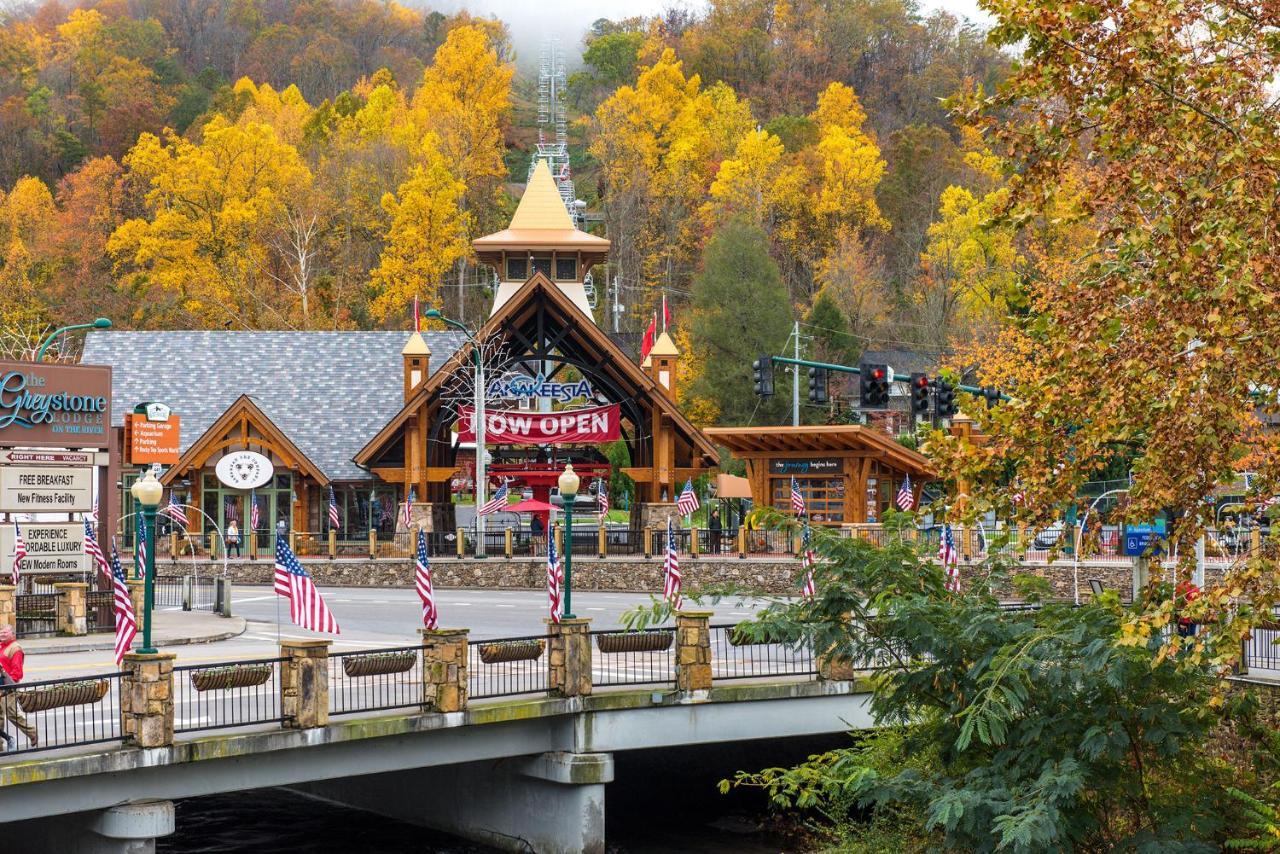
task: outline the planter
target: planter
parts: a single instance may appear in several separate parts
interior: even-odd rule
[[[417,660],[417,651],[406,651],[390,653],[377,653],[359,656],[344,657],[342,666],[347,677],[361,677],[405,672],[412,669]]]
[[[32,713],[60,707],[93,703],[100,701],[106,694],[108,687],[107,680],[92,680],[51,686],[18,692],[17,701],[24,713]]]
[[[204,669],[191,672],[192,683],[196,690],[201,692],[215,690],[250,687],[263,684],[272,676],[273,666],[268,664],[256,665],[234,666]]]
[[[1280,630],[1280,620],[1272,619],[1265,619],[1257,622],[1254,628],[1265,630],[1269,630],[1273,631]]]
[[[656,651],[670,648],[674,640],[674,628],[665,630],[609,633],[596,636],[597,647],[603,653],[615,653]]]
[[[545,649],[545,640],[520,640],[481,644],[479,648],[481,661],[487,664],[526,660],[535,660],[542,656]]]

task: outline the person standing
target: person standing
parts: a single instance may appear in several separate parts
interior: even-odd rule
[[[228,523],[225,537],[228,556],[234,551],[237,557],[241,557],[240,535],[237,522],[233,520]]]
[[[5,685],[15,685],[23,680],[25,653],[17,642],[13,628],[7,625],[0,628],[0,674]],[[0,718],[13,721],[18,730],[26,736],[32,748],[38,746],[38,733],[36,727],[28,722],[18,704],[16,690],[7,688],[0,699]],[[4,723],[0,720],[0,732]],[[9,739],[6,733],[5,737],[6,743]]]
[[[722,537],[723,526],[718,508],[712,508],[710,514],[708,526],[710,534],[710,546],[711,552],[717,555],[721,553]]]

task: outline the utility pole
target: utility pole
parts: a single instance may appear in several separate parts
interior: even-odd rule
[[[798,365],[793,365],[793,426],[799,426],[800,416],[800,373]],[[794,350],[794,357],[798,362],[800,359],[800,345],[799,320],[794,322],[793,330]]]
[[[619,333],[620,318],[621,310],[619,302],[619,298],[620,286],[619,277],[615,274],[612,281],[613,301],[612,314],[613,312],[613,330],[615,334]]]

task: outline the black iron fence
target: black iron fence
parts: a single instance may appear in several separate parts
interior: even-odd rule
[[[810,644],[804,639],[788,643],[766,638],[756,641],[751,634],[734,625],[715,625],[710,627],[712,678],[716,680],[762,677],[808,675],[817,673],[817,662]]]
[[[545,635],[532,635],[522,637],[468,641],[468,695],[473,699],[542,693],[549,689],[547,656],[550,639]]]
[[[28,593],[15,596],[16,622],[16,632],[19,637],[32,637],[53,636],[57,634],[56,621],[57,595],[53,593]]]
[[[266,658],[213,665],[198,665],[175,667],[173,673],[174,709],[174,732],[178,733],[279,722],[283,719],[280,704],[280,674],[283,658]]]
[[[87,628],[88,632],[109,632],[115,629],[114,593],[107,591],[92,591],[87,594],[86,608]]]
[[[675,682],[675,630],[671,628],[655,628],[639,631],[602,630],[591,632],[595,647],[592,658],[593,685],[601,687],[625,685],[665,684]]]
[[[3,748],[7,753],[20,753],[110,742],[121,739],[119,704],[121,674],[117,672],[76,678],[0,685],[0,731],[4,733]]]
[[[420,706],[422,702],[422,646],[406,646],[371,650],[331,654],[329,658],[329,706],[331,715],[336,715]]]

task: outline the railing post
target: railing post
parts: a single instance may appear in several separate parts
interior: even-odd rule
[[[1249,669],[1248,659],[1249,643],[1250,637],[1246,636],[1241,639],[1240,660],[1238,671],[1239,675],[1248,675]]]
[[[968,561],[970,556],[968,534],[968,529],[962,525],[958,525],[954,528],[957,542],[957,546],[960,553],[960,559],[964,561]]]
[[[331,528],[328,533],[328,555],[330,560],[336,559],[337,543],[337,533],[335,529]]]
[[[290,550],[296,554],[298,553],[297,531],[291,530],[288,533],[288,542]]]
[[[847,656],[839,653],[834,645],[817,655],[817,661],[818,679],[826,681],[850,681],[857,677],[857,668]],[[847,626],[849,620],[847,616],[844,620]]]
[[[465,530],[461,527],[457,527],[455,532],[456,538],[456,554],[457,558],[461,559],[465,557]]]
[[[215,611],[223,617],[232,617],[231,600],[231,582],[229,578],[219,576],[214,578],[215,590]]]
[[[699,529],[695,526],[690,526],[690,554],[692,558],[697,559],[699,556]]]
[[[562,528],[559,522],[553,525],[552,534],[556,548],[557,553],[563,558],[564,553],[564,541],[562,535]]]
[[[676,689],[683,694],[706,691],[712,687],[712,681],[709,621],[713,611],[678,611],[676,615]]]
[[[560,697],[586,696],[592,694],[592,657],[590,627],[590,618],[563,618],[558,624],[546,619],[549,634],[548,665],[548,687],[550,695]]]
[[[171,562],[176,563],[178,558],[178,536],[176,530],[171,530],[169,535],[170,545],[170,550]]]
[[[371,527],[368,533],[368,552],[370,561],[377,558],[377,530]]]
[[[598,557],[602,559],[607,558],[607,530],[602,519],[598,527]]]
[[[745,525],[739,524],[737,531],[737,547],[739,559],[746,559],[747,553],[747,531]]]
[[[183,611],[192,611],[194,602],[194,577],[191,575],[183,575],[181,578],[181,602]]]
[[[646,527],[643,532],[643,550],[644,559],[648,560],[652,558],[653,550],[653,531],[652,527]]]
[[[1261,529],[1255,526],[1250,532],[1250,555],[1257,555],[1261,549]]]
[[[247,541],[247,556],[250,561],[255,561],[257,556],[257,530],[250,529],[245,532],[245,538]]]
[[[468,699],[468,629],[419,629],[422,639],[422,698],[424,710],[443,713],[463,711],[466,707]]]
[[[17,627],[16,618],[16,586],[5,584],[0,586],[0,627],[7,627],[16,631]]]
[[[171,746],[174,740],[173,669],[175,654],[166,652],[144,654],[129,652],[123,657],[120,689],[121,732],[126,745],[147,748]]]
[[[54,584],[56,598],[56,630],[59,634],[75,636],[87,634],[87,584],[82,582],[63,582]]]
[[[327,726],[329,714],[329,683],[328,664],[330,641],[321,639],[281,640],[279,646],[280,656],[286,660],[280,662],[280,707],[284,728],[303,729]]]
[[[504,557],[509,560],[513,558],[513,530],[508,526],[504,532]]]

